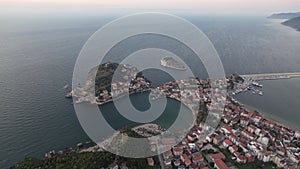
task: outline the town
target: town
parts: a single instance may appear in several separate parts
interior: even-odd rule
[[[227,79],[227,87],[232,89],[227,96],[224,110],[221,116],[221,121],[214,132],[202,139],[201,138],[207,127],[204,123],[205,119],[196,124],[184,140],[181,141],[178,145],[172,146],[171,150],[165,152],[161,155],[163,160],[163,168],[176,168],[183,169],[187,168],[194,169],[212,169],[259,168],[275,168],[298,169],[300,157],[300,132],[296,131],[270,119],[265,118],[256,111],[250,111],[243,105],[238,102],[231,96],[233,90],[241,90],[235,86],[244,86],[233,75]],[[200,98],[200,102],[207,104],[209,110],[211,100],[210,95],[211,91],[209,82],[205,80],[199,80],[195,83],[199,86],[199,95],[193,91],[187,91],[185,90],[180,92],[178,86],[185,84],[187,86],[197,79],[187,79],[179,81],[167,83],[158,88],[160,92],[153,96],[155,100],[164,94],[168,97],[177,99],[189,107],[193,111],[195,111],[191,105],[198,102],[196,98]],[[166,146],[171,146],[175,141],[175,139],[170,138],[160,142]],[[153,165],[153,159],[147,158],[148,165]],[[204,115],[200,107],[198,116]],[[251,82],[250,84],[262,87],[256,83]],[[247,86],[242,89],[251,89],[251,87]],[[215,89],[214,93],[217,93],[218,89]],[[220,98],[220,102],[224,99]],[[216,97],[221,96],[217,94]],[[218,81],[221,85],[221,81]]]
[[[127,94],[138,92],[151,92],[150,98],[154,100],[163,97],[167,97],[177,100],[190,109],[196,119],[188,135],[176,145],[176,139],[171,137],[160,141],[159,143],[171,149],[159,155],[160,163],[161,167],[168,168],[213,169],[259,168],[274,168],[299,169],[300,153],[300,133],[273,120],[262,116],[259,112],[255,111],[249,110],[232,97],[241,92],[251,90],[255,93],[262,94],[259,90],[262,86],[255,81],[237,75],[233,75],[223,80],[202,80],[195,78],[189,78],[172,82],[168,82],[156,88],[151,88],[150,82],[146,80],[143,76],[136,76],[138,71],[129,66],[125,65],[121,70],[125,75],[127,81],[131,77],[137,77],[132,79],[130,84],[122,81],[111,83],[111,89],[102,89],[97,96],[84,93],[84,89],[77,89],[74,96],[79,98],[78,103],[82,101],[89,101],[101,105],[111,101],[115,98],[121,97]],[[216,119],[217,123],[215,126],[204,123],[209,118]],[[144,129],[134,130],[139,134],[149,137],[152,133],[145,134]],[[150,167],[153,166],[155,162],[151,157],[146,159]],[[154,146],[150,150],[158,151]]]
[[[222,121],[215,132],[207,136],[205,140],[199,140],[200,136],[203,131],[202,123],[197,127],[194,128],[180,144],[172,147],[172,149],[162,154],[164,163],[164,168],[170,168],[174,167],[179,168],[189,168],[194,169],[198,168],[209,169],[215,168],[217,169],[240,168],[253,168],[265,165],[263,168],[278,168],[295,169],[299,168],[299,164],[300,156],[299,152],[300,138],[300,133],[264,118],[256,112],[247,111],[245,107],[228,98],[226,101],[226,107],[222,117]],[[162,141],[162,143],[171,144],[176,140],[169,139],[168,141]],[[150,166],[152,160],[147,158]]]

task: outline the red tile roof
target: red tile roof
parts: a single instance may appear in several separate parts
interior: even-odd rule
[[[238,149],[239,148],[235,145],[232,146],[233,150],[237,151]]]
[[[235,157],[236,156],[239,156],[241,154],[238,152],[234,152]]]
[[[190,165],[191,164],[191,160],[189,159],[185,159],[184,161],[186,165]]]
[[[175,147],[174,149],[173,147],[173,152],[179,152],[177,153],[183,152],[183,148],[181,147]]]
[[[259,120],[263,117],[260,116],[255,116],[252,118]]]
[[[246,158],[246,157],[242,155],[239,155],[237,158],[242,161],[247,159]]]
[[[188,159],[188,156],[186,154],[182,154],[181,157],[183,159]]]
[[[192,163],[190,166],[190,169],[198,169],[198,166],[196,164]]]
[[[225,155],[223,153],[219,152],[220,153],[212,154],[211,157],[214,161],[216,160],[225,159]]]
[[[232,142],[230,140],[226,139],[224,140],[225,144],[230,145],[232,145]]]
[[[203,160],[203,157],[199,155],[200,156],[196,156],[193,158],[193,162],[198,162]]]
[[[223,126],[222,128],[226,129],[228,132],[232,133],[232,129],[228,126]]]
[[[175,160],[174,163],[176,165],[180,165],[180,160]]]
[[[148,165],[149,164],[153,164],[154,162],[155,161],[151,158],[147,158]]]
[[[215,162],[216,166],[220,169],[229,169],[229,167],[221,160],[216,160]]]

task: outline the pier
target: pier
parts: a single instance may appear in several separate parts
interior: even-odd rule
[[[283,79],[287,79],[300,77],[300,72],[294,72],[292,73],[275,73],[259,74],[255,74],[239,75],[243,78],[246,79],[250,79],[258,81],[261,80],[270,80]]]

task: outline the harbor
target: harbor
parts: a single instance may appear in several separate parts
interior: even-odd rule
[[[269,73],[255,74],[239,75],[245,79],[250,79],[258,81],[265,80],[270,80],[283,79],[287,79],[300,77],[300,72],[294,72],[290,73]]]

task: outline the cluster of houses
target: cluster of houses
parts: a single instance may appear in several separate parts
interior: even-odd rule
[[[194,78],[189,78],[185,79],[166,83],[152,90],[152,99],[157,99],[164,96],[175,99],[179,101],[188,107],[192,111],[196,114],[199,110],[200,103],[212,103],[212,100],[212,99],[216,99],[216,102],[213,102],[215,104],[222,100],[225,100],[226,96],[226,94],[220,92],[220,88],[225,86],[226,88],[226,81],[222,80],[211,81],[207,80],[201,80]],[[212,93],[213,93],[215,97],[213,98],[211,97]],[[216,105],[210,105],[211,109],[212,108]]]
[[[201,144],[194,141],[200,136],[202,129],[203,128],[200,127],[193,129],[191,133],[183,140],[178,144],[174,146],[171,146],[176,142],[175,138],[164,138],[160,141],[164,147],[168,147],[168,150],[163,153],[162,154],[163,168],[170,168],[175,167],[181,169],[189,168],[193,169],[197,169],[200,167],[206,169],[208,165],[203,156],[201,152],[201,147],[203,146],[202,142]],[[152,159],[147,157],[147,161],[149,165],[151,165]]]
[[[136,77],[136,78],[131,80],[130,83],[121,81],[117,82],[111,84],[111,91],[109,91],[105,89],[101,91],[99,95],[96,99],[97,103],[102,104],[112,100],[112,98],[117,98],[122,96],[125,95],[136,92],[142,92],[149,91],[150,89],[150,82],[145,79],[145,78],[141,76],[140,77]]]
[[[205,80],[187,79],[168,83],[157,88],[159,94],[163,94],[171,98],[178,99],[192,109],[194,104],[202,101],[207,103],[210,109],[217,109],[220,102],[224,103],[225,107],[221,117],[221,121],[215,131],[207,136],[204,141],[200,138],[204,131],[201,127],[195,127],[185,139],[175,146],[171,146],[171,149],[162,154],[164,168],[177,168],[181,169],[185,168],[210,169],[214,168],[219,169],[237,168],[236,164],[245,165],[251,162],[273,163],[277,168],[292,169],[300,168],[300,133],[283,125],[263,117],[257,111],[249,111],[242,105],[230,97],[223,97],[222,93],[217,94],[219,89],[211,90],[209,82]],[[207,153],[207,147],[212,146],[214,151]],[[212,99],[217,99],[217,105],[212,104]],[[214,92],[214,98],[211,98],[211,92]],[[217,81],[214,83],[223,83]],[[225,157],[224,152],[227,152]]]
[[[169,150],[162,153],[162,157],[163,163],[162,161],[163,168],[168,169],[174,168],[183,169],[214,169],[212,168],[221,169],[229,169],[228,164],[225,163],[226,156],[221,152],[216,150],[216,151],[205,153],[205,150],[210,149],[209,147],[212,146],[209,141],[205,140],[200,141],[199,139],[203,131],[203,127],[194,127],[190,132],[178,145],[172,146],[176,142],[175,138],[165,138],[160,142]],[[154,162],[153,158],[147,158],[147,161],[150,166],[154,166]],[[152,152],[156,150],[154,145]]]
[[[289,128],[285,127],[280,124],[264,118],[257,113],[259,112],[251,112],[228,97],[226,107],[223,114],[221,126],[211,135],[207,136],[207,140],[223,149],[227,149],[232,155],[232,159],[236,160],[239,163],[243,163],[252,162],[256,160],[259,160],[263,162],[273,162],[279,168],[295,168],[299,167],[300,153],[300,140],[299,133]]]

